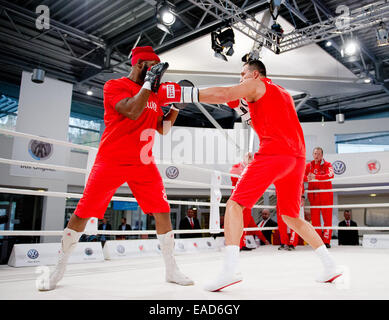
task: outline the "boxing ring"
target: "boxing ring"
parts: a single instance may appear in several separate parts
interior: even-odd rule
[[[389,277],[386,270],[389,263],[389,249],[333,246],[330,251],[339,264],[347,265],[350,269],[351,280],[345,285],[334,286],[319,284],[313,280],[320,267],[320,263],[309,246],[300,246],[294,252],[278,251],[276,246],[262,246],[248,252],[241,252],[240,266],[244,276],[244,281],[235,287],[216,294],[204,291],[202,285],[219,271],[223,256],[223,245],[219,245],[212,250],[201,250],[185,252],[176,254],[177,261],[182,271],[195,280],[195,286],[185,287],[169,284],[164,281],[164,267],[160,255],[147,255],[129,259],[107,260],[86,264],[80,263],[70,263],[64,278],[56,290],[48,292],[38,292],[35,287],[35,281],[39,272],[38,268],[24,267],[16,268],[0,264],[0,299],[73,299],[114,299],[159,300],[163,292],[163,299],[191,299],[212,300],[223,299],[231,300],[249,299],[389,299]],[[238,176],[225,172],[182,164],[172,163],[175,167],[188,168],[209,174],[210,183],[204,183],[181,180],[163,179],[164,183],[210,189],[210,202],[167,200],[171,204],[177,204],[210,207],[210,223],[208,229],[192,230],[174,230],[174,234],[202,234],[206,233],[215,234],[221,233],[219,208],[227,205],[221,202],[222,189],[234,189],[231,185],[221,183],[221,177]],[[8,130],[0,129],[0,134],[31,139],[82,150],[88,152],[87,169],[0,158],[0,164],[32,166],[88,176],[94,160],[96,149],[89,147]],[[0,187],[0,193],[79,199],[83,194],[74,193],[34,190],[5,187]],[[5,230],[0,232],[0,236],[62,236],[63,230]],[[109,231],[89,229],[88,234],[113,236],[118,235],[145,235],[156,234],[155,230]],[[384,191],[389,190],[389,186],[377,186],[366,187],[336,188],[329,190],[308,190],[305,192],[334,192]],[[389,208],[389,203],[375,203],[322,206],[305,206],[305,209],[326,207],[331,208]],[[338,230],[355,230],[381,232],[389,231],[389,227],[323,227],[315,228]],[[111,200],[136,202],[135,198],[115,196]],[[274,205],[257,205],[253,208],[265,209],[276,209]],[[245,231],[266,230],[274,230],[278,228],[258,228],[244,228]],[[335,180],[346,180],[351,177],[335,177]],[[274,189],[269,188],[266,192],[275,193]],[[379,174],[389,177],[389,173]],[[373,176],[363,175],[364,178]]]

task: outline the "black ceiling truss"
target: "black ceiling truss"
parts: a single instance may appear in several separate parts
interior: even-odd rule
[[[39,66],[45,69],[47,74],[74,84],[74,97],[102,108],[102,87],[107,79],[104,75],[108,73],[128,73],[130,69],[128,54],[135,45],[152,45],[157,53],[162,53],[213,31],[229,22],[233,22],[235,28],[254,40],[271,43],[270,50],[281,49],[281,52],[289,49],[315,42],[359,77],[366,75],[372,76],[374,83],[382,86],[382,90],[359,97],[344,95],[325,98],[309,97],[298,110],[301,121],[319,121],[323,117],[327,120],[333,120],[340,107],[349,116],[388,110],[384,102],[388,100],[389,86],[389,47],[376,48],[374,37],[374,25],[370,28],[354,28],[353,34],[361,40],[361,57],[357,61],[350,63],[344,61],[340,55],[342,40],[348,33],[329,34],[326,26],[330,26],[334,19],[336,6],[341,3],[334,0],[324,2],[320,0],[285,0],[279,11],[281,16],[294,25],[301,33],[306,32],[306,40],[297,34],[292,37],[287,35],[281,44],[272,43],[272,31],[255,19],[255,14],[269,8],[269,0],[170,0],[176,7],[177,22],[171,28],[172,34],[166,33],[157,28],[155,14],[156,0],[101,0],[97,1],[71,0],[18,0],[10,1],[0,0],[0,62],[4,75],[3,79],[16,83],[22,70],[30,71]],[[35,11],[36,5],[48,5],[51,13],[49,30],[36,30],[35,21],[38,15]],[[352,11],[357,13],[360,7],[375,6],[387,14],[385,1],[345,0],[342,4],[349,5]],[[233,114],[227,109],[216,110],[206,107],[220,121],[225,117],[231,118]],[[192,107],[182,114],[195,119],[200,117],[197,107]],[[90,87],[96,88],[97,95],[93,97],[84,96],[85,90]],[[325,47],[324,40],[330,38],[334,44],[329,48]],[[295,97],[296,104],[303,100],[305,96]],[[370,22],[362,15],[360,21]],[[314,38],[317,31],[318,38]]]

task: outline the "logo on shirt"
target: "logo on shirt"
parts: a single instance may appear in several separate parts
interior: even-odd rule
[[[377,160],[371,160],[367,162],[367,170],[370,174],[374,174],[378,172],[379,172],[381,166],[379,161]]]
[[[338,160],[332,163],[332,165],[333,169],[335,174],[339,175],[343,174],[346,170],[346,166],[344,162],[339,160]]]
[[[148,102],[145,108],[151,109],[152,110],[156,112],[157,112],[157,104],[155,102],[151,101],[152,102]]]
[[[175,98],[175,92],[174,85],[166,85],[167,93],[167,98]]]

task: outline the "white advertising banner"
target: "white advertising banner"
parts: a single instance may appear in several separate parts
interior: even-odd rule
[[[389,248],[389,235],[377,234],[364,234],[363,236],[363,240],[362,244],[364,248]]]
[[[58,259],[58,255],[61,245],[60,243],[33,243],[31,244],[15,244],[12,250],[8,263],[8,265],[14,267],[37,266],[42,266],[55,265]],[[69,263],[87,263],[104,261],[104,257],[101,244],[100,242],[79,242],[69,259]]]
[[[121,259],[126,259],[139,256],[151,256],[160,255],[161,251],[159,241],[156,239],[141,239],[137,240],[118,240],[106,241],[103,250],[104,256],[106,260]],[[175,254],[185,253],[199,251],[214,250],[219,248],[214,238],[210,237],[208,238],[197,238],[175,239]]]
[[[58,140],[67,141],[69,120],[73,85],[65,82],[46,77],[44,83],[38,84],[31,81],[31,73],[23,71],[22,76],[16,127],[16,131],[47,138],[50,138]],[[15,137],[13,145],[12,159],[39,163],[61,165],[67,165],[69,148],[44,142],[34,139]],[[11,166],[10,174],[15,176],[36,177],[55,179],[63,179],[65,172],[60,172],[53,169],[45,169],[32,166]]]

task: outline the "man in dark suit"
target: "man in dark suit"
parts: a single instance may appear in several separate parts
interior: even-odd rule
[[[98,226],[98,230],[112,230],[112,227],[110,223],[109,225],[107,218],[103,218],[102,223]],[[111,239],[110,236],[106,235],[100,235],[98,240],[102,242],[102,245],[104,245],[106,241]]]
[[[359,245],[359,237],[358,230],[338,230],[338,241],[339,245]],[[341,227],[356,227],[357,225],[356,221],[351,220],[351,209],[348,209],[344,211],[344,216],[345,220],[339,222],[338,226]]]
[[[269,209],[263,209],[261,213],[262,219],[258,225],[258,227],[277,227],[277,223],[270,218],[270,214],[271,216]],[[271,240],[272,230],[264,230],[262,232],[265,237],[267,241],[268,242],[262,242],[264,241],[260,240],[260,245],[264,245],[271,244]]]
[[[189,210],[188,208],[187,215],[180,221],[179,228],[181,230],[200,229],[201,229],[201,227],[199,221],[195,216],[196,212],[197,213],[195,209],[190,208]],[[180,238],[189,238],[193,237],[200,236],[200,234],[194,234],[182,233],[184,234],[180,234]]]
[[[121,220],[121,225],[119,225],[118,230],[124,231],[128,230],[132,230],[131,225],[127,224],[126,221],[127,221],[125,217],[122,217]],[[129,236],[119,235],[121,236],[116,236],[116,240],[122,240],[129,239]]]

